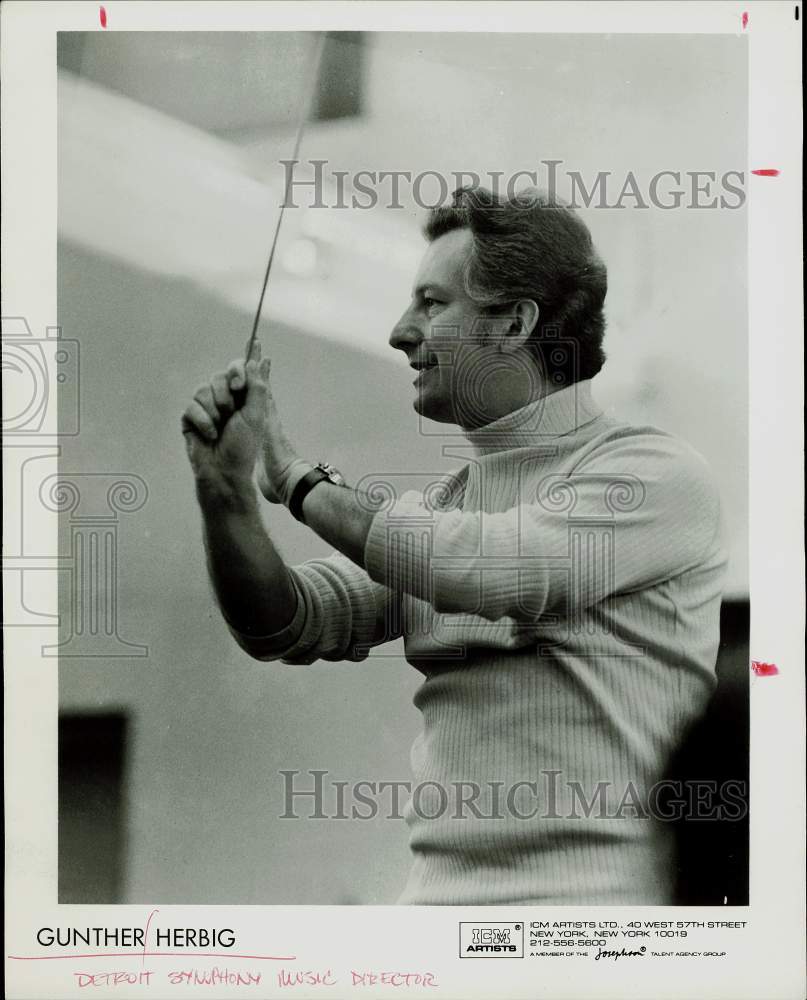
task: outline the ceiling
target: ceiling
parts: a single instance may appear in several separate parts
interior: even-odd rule
[[[60,32],[58,36],[58,67],[195,127],[233,140],[267,133],[298,120],[316,61],[320,36],[311,32]],[[319,85],[312,117],[320,120],[354,116],[362,112],[364,81],[364,36],[361,32],[328,34],[319,73]]]

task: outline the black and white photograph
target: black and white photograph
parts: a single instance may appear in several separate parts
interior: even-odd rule
[[[16,165],[4,188],[4,247],[21,261],[4,266],[3,349],[6,527],[4,629],[8,650],[32,665],[7,675],[7,694],[34,708],[6,715],[11,893],[31,891],[5,959],[19,997],[147,994],[384,995],[430,991],[446,996],[760,996],[761,980],[744,971],[756,948],[770,948],[769,997],[798,997],[803,989],[803,597],[800,211],[800,121],[793,119],[779,156],[767,159],[755,137],[783,134],[753,108],[783,93],[780,116],[800,106],[800,5],[692,3],[675,24],[672,4],[388,4],[332,4],[62,4],[9,3],[4,10],[4,159]],[[53,19],[40,57],[50,87],[25,98],[8,34],[37,37],[36,10]],[[43,115],[49,194],[19,159],[26,100]],[[41,787],[9,745],[26,746],[42,725],[49,778]],[[40,849],[24,830],[35,814],[51,839]],[[758,77],[778,44],[782,78]]]

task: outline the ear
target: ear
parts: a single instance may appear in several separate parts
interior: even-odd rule
[[[509,323],[500,344],[501,352],[510,353],[522,348],[533,332],[538,322],[540,312],[539,307],[535,301],[530,299],[521,299],[516,303],[509,317]]]

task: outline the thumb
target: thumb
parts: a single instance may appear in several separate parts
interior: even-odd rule
[[[252,345],[250,355],[244,359],[247,361],[251,360],[260,361],[262,353],[262,346],[259,340],[256,339]],[[246,350],[249,350],[250,346],[250,341],[247,341]]]
[[[268,391],[267,382],[260,376],[258,361],[251,360],[245,365],[246,385],[246,398],[241,412],[244,418],[254,427],[259,427],[265,414]]]

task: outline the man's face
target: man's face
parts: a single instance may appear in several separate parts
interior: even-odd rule
[[[502,375],[498,345],[498,332],[504,321],[487,317],[465,291],[463,278],[465,265],[472,248],[472,235],[468,229],[458,229],[445,234],[429,244],[416,276],[411,302],[395,326],[389,339],[391,346],[404,352],[412,368],[416,370],[414,408],[423,416],[439,422],[455,423],[467,428],[482,425],[496,418],[497,383]]]

